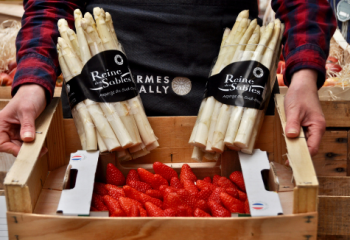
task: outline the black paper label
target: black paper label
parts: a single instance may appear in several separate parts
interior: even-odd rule
[[[206,97],[214,96],[216,100],[224,104],[259,109],[264,109],[264,100],[266,95],[269,91],[269,70],[259,62],[253,61],[244,61],[233,63],[225,67],[219,74],[212,76],[208,79],[205,96]]]
[[[138,95],[137,89],[128,66],[128,62],[126,56],[121,51],[115,50],[109,50],[100,53],[92,57],[85,65],[82,70],[81,74],[73,78],[68,82],[66,83],[66,87],[70,105],[72,109],[80,102],[89,99],[96,102],[116,102],[128,100]]]

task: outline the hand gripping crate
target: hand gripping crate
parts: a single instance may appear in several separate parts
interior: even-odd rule
[[[63,180],[70,153],[78,150],[80,145],[73,121],[69,119],[63,120],[59,99],[55,98],[36,121],[37,132],[41,132],[33,143],[25,143],[22,148],[13,166],[8,173],[4,183],[8,209],[7,218],[10,239],[85,239],[153,239],[264,239],[268,240],[279,239],[316,239],[317,231],[317,203],[318,183],[305,140],[302,136],[296,139],[284,139],[280,124],[285,125],[285,121],[283,105],[283,95],[277,95],[276,100],[281,118],[277,116],[266,116],[256,147],[268,152],[270,161],[282,159],[288,148],[288,156],[293,168],[294,184],[290,190],[279,192],[284,214],[279,216],[269,217],[196,218],[175,217],[163,218],[132,218],[74,217],[57,215],[56,211],[63,184]],[[240,169],[237,152],[227,150],[217,162],[206,162],[198,163],[191,160],[192,147],[187,143],[196,118],[192,117],[149,117],[150,122],[156,134],[159,138],[160,147],[141,159],[123,163],[116,162],[114,154],[101,154],[97,178],[104,178],[103,173],[108,162],[114,162],[124,174],[131,169],[142,167],[150,169],[154,161],[166,162],[179,172],[183,162],[189,163],[198,178],[218,174],[228,177],[232,171]],[[44,144],[50,151],[42,158],[38,159],[39,151]],[[269,174],[272,184],[281,187],[281,181],[277,181],[275,174]]]

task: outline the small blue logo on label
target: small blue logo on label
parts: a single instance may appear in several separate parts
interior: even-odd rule
[[[266,204],[265,204],[261,202],[257,202],[252,204],[252,208],[256,210],[263,210],[267,208]]]
[[[83,158],[83,156],[81,155],[75,155],[70,159],[73,160],[82,160]]]

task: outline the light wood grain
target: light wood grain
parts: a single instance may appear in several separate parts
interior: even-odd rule
[[[84,217],[67,217],[49,216],[32,214],[7,213],[10,240],[15,239],[17,234],[18,239],[54,240],[69,239],[79,240],[94,239],[104,240],[117,239],[141,239],[164,240],[165,238],[170,240],[181,239],[201,240],[205,239],[209,240],[226,239],[239,240],[243,239],[276,240],[282,240],[308,239],[304,236],[310,236],[310,239],[316,239],[317,213],[302,214],[286,216],[247,218],[160,218],[110,218]]]
[[[63,188],[63,179],[65,175],[67,167],[66,165],[59,168],[49,172],[47,178],[43,187],[43,189],[60,190],[64,189]]]
[[[35,214],[37,214],[56,215],[57,208],[58,206],[62,191],[58,190],[42,189],[42,191],[38,200],[35,208],[33,212]]]
[[[36,130],[42,134],[36,134],[36,138],[34,142],[28,143],[23,143],[23,144],[16,160],[4,180],[8,210],[12,211],[27,212],[32,212],[41,189],[44,184],[47,173],[47,163],[46,158],[42,158],[38,159],[39,154],[46,138],[47,133],[53,116],[59,103],[59,99],[55,98],[52,101],[40,116],[36,119]]]
[[[318,154],[312,158],[315,168],[317,176],[346,176],[347,172],[347,167],[348,145],[348,131],[332,131],[330,130],[325,132],[324,136],[322,138],[319,148]]]
[[[49,130],[47,134],[46,141],[46,145],[49,150],[47,154],[48,159],[50,159],[48,162],[49,171],[56,169],[67,164],[69,164],[68,163],[64,149],[65,149],[65,145],[64,128],[62,118],[63,120],[63,115],[61,101],[60,101],[53,116]]]

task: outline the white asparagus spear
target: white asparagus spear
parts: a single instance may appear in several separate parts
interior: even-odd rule
[[[151,144],[147,146],[146,147],[147,150],[150,151],[151,151],[159,147],[159,145],[158,141],[156,141]]]
[[[126,156],[128,151],[127,149],[123,149],[121,150],[116,152],[117,156],[117,158],[122,158]]]
[[[142,157],[150,153],[151,152],[146,149],[143,149],[139,151],[134,153],[131,153],[132,159],[136,159],[137,158]]]
[[[228,43],[229,44],[224,47],[227,49],[227,53],[226,53],[222,63],[219,71],[220,71],[229,64],[230,64],[234,56],[236,50],[238,46],[239,41],[243,38],[243,36],[247,29],[248,25],[248,19],[244,18],[245,19],[242,19],[238,27],[234,37],[232,41]],[[253,32],[254,28],[252,28],[251,32]]]
[[[131,113],[131,111],[127,101],[124,101],[120,102],[112,103],[112,104],[116,110],[120,118],[127,130],[132,140],[133,144],[131,147],[135,147],[136,146],[141,145],[142,141],[136,124],[134,117]]]
[[[108,150],[103,140],[98,131],[96,131],[97,135],[97,141],[99,150],[101,153],[105,152],[109,151]]]
[[[117,159],[121,162],[128,161],[132,160],[132,157],[128,150],[124,150],[125,152],[125,156],[119,158]]]
[[[206,99],[203,99],[200,106],[198,114],[196,120],[195,124],[190,137],[189,142],[191,144],[195,143],[194,142],[194,138],[196,134],[198,126],[199,121],[202,114],[203,109],[206,103]]]
[[[105,21],[108,27],[113,39],[115,43],[115,44],[119,46],[119,40],[118,42],[117,36],[114,29],[113,22],[112,18],[109,12],[106,12],[105,15]]]
[[[129,148],[129,152],[132,153],[138,152],[139,151],[147,147],[145,145],[142,141],[141,144],[138,145],[133,147]]]
[[[85,134],[83,122],[80,117],[78,112],[77,112],[76,108],[75,108],[71,110],[71,111],[73,118],[74,123],[76,127],[77,131],[82,147],[83,150],[87,150],[86,134]]]
[[[83,65],[91,58],[91,55],[87,41],[85,37],[84,32],[81,25],[82,15],[81,11],[78,9],[77,8],[74,12],[75,26],[76,30],[76,34],[78,38],[80,53]]]
[[[235,106],[232,111],[228,124],[224,140],[225,145],[229,147],[230,149],[235,148],[232,150],[240,150],[237,148],[233,146],[234,142],[241,120],[244,108],[240,106]],[[260,27],[256,26],[254,31],[248,42],[247,46],[244,50],[242,58],[240,61],[244,61],[249,60],[251,59],[259,41],[260,37]]]
[[[59,19],[57,23],[59,32],[60,32],[60,36],[66,41],[69,47],[73,49],[73,47],[71,43],[70,39],[68,35],[68,32],[67,32],[69,28],[67,21],[64,19]]]
[[[96,24],[94,20],[92,15],[90,14],[92,13],[87,12],[84,14],[84,18],[89,20],[89,21],[96,32],[97,32]]]
[[[244,149],[249,147],[249,141],[251,138],[254,126],[258,116],[259,110],[251,108],[245,108],[243,114],[240,126],[237,133],[234,143],[237,147]],[[272,25],[268,25],[262,38],[257,47],[252,60],[261,62],[263,58],[263,53],[266,52],[266,47],[274,49],[279,37],[280,27],[280,21],[275,21],[275,23],[272,22]],[[270,63],[272,60],[270,58]]]
[[[220,109],[219,115],[216,126],[215,127],[213,140],[213,144],[212,148],[215,152],[222,153],[224,149],[225,143],[224,145],[224,140],[228,125],[230,116],[234,106],[223,104]]]
[[[68,28],[67,33],[71,44],[75,53],[79,58],[81,60],[82,60],[81,57],[79,45],[77,37],[75,33],[72,29]]]
[[[240,23],[243,19],[248,19],[249,15],[249,11],[247,10],[243,10],[245,11],[240,12],[237,17],[233,27],[229,34],[225,39],[221,45],[222,46],[228,45],[231,44],[234,38],[238,27],[239,27]],[[230,48],[223,48],[221,47],[216,63],[212,70],[212,75],[214,75],[220,72],[221,67],[225,57],[226,56],[229,49]]]
[[[118,49],[119,46],[115,43],[111,34],[109,31],[109,28],[106,23],[104,17],[104,13],[101,8],[95,7],[93,10],[94,17],[96,22],[97,30],[99,35],[106,50]]]
[[[105,50],[101,40],[98,35],[98,34],[94,29],[89,19],[87,19],[83,18],[82,20],[81,18],[81,25],[83,29],[84,33],[87,38],[88,45],[92,55],[93,56]]]
[[[192,159],[198,162],[202,162],[202,159],[204,155],[204,152],[198,147],[194,146],[193,151],[191,156],[191,160]]]
[[[214,150],[212,149],[213,143],[214,133],[221,106],[224,104],[220,103],[222,102],[216,101],[214,107],[214,108],[211,119],[208,136],[207,144],[205,150],[208,152],[213,152]]]
[[[259,112],[258,118],[258,122],[257,120],[256,123],[259,122],[259,125],[254,127],[251,139],[250,139],[248,148],[247,149],[243,149],[241,150],[243,153],[252,154],[256,140],[257,137],[263,122],[264,116],[265,115]],[[279,39],[276,45],[274,55],[274,61],[273,59],[274,64],[273,69],[272,67],[271,73],[275,73],[277,64],[278,64],[281,49],[280,45],[283,37],[284,29],[284,24],[281,24],[280,34]],[[272,91],[275,80],[276,82],[275,75],[276,74],[270,74],[271,79],[270,82],[271,91]]]
[[[219,159],[220,155],[220,153],[213,153],[205,152],[203,157],[207,159],[208,160],[212,160],[210,161],[214,160],[217,161]]]
[[[104,117],[103,113],[101,109],[98,104],[88,99],[87,98],[84,102],[96,127],[104,141],[109,151],[112,151],[120,148],[121,147],[108,122]],[[69,48],[67,44],[63,38],[58,38],[58,42],[62,50],[62,54],[67,65],[71,73],[75,76],[81,73],[82,68],[82,64],[75,54],[72,53],[73,50]],[[95,141],[97,141],[97,137],[95,135]]]
[[[153,143],[157,140],[152,128],[149,122],[139,99],[139,95],[129,100],[128,101],[129,106],[136,122],[141,138],[144,144],[147,146]]]
[[[117,137],[121,145],[124,149],[133,146],[133,142],[128,132],[112,104],[110,103],[104,102],[106,103],[99,103],[100,106],[104,114],[113,130]]]
[[[76,125],[81,142],[83,149],[90,150],[97,150],[97,140],[95,127],[84,103],[80,101],[75,107],[72,111],[72,115],[76,115],[78,116]],[[70,70],[67,65],[65,60],[65,56],[70,59],[78,57],[71,52],[73,51],[67,51],[69,48],[66,43],[63,48],[57,43],[58,58],[61,69],[66,82],[67,83],[75,76]],[[62,38],[58,38],[63,40]],[[79,122],[80,119],[80,124]]]

